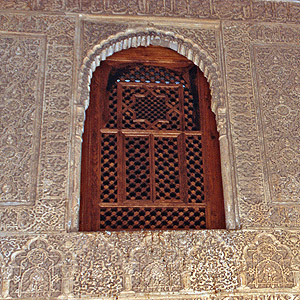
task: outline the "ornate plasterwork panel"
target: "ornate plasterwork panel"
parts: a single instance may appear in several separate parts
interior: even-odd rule
[[[0,120],[0,166],[1,170],[0,179],[0,205],[26,204],[34,202],[36,198],[39,152],[42,100],[43,72],[45,60],[45,36],[29,35],[21,35],[1,32],[0,37],[0,95],[1,93],[0,106],[1,113]]]
[[[62,281],[63,277],[62,270],[63,255],[58,251],[54,250],[52,246],[50,246],[46,240],[37,238],[31,241],[26,249],[15,252],[12,256],[11,270],[10,293],[11,297],[20,298],[33,297],[40,298],[38,297],[60,296],[62,289]]]
[[[300,13],[300,3],[296,1],[262,0],[200,0],[125,0],[54,0],[50,1],[44,0],[25,0],[21,1],[9,0],[0,0],[0,8],[4,10],[16,9],[14,10],[36,11],[72,12],[107,15],[119,15],[156,16],[191,18],[206,19],[243,20],[258,20],[284,22],[298,22]]]
[[[184,256],[180,249],[176,249],[175,245],[171,241],[167,241],[159,236],[151,236],[145,237],[141,244],[130,252],[129,261],[130,267],[128,268],[127,273],[132,282],[132,290],[139,292],[160,292],[179,291],[182,287],[182,276],[184,273]]]
[[[291,202],[299,205],[300,186],[300,173],[299,169],[300,161],[300,154],[299,150],[300,138],[300,71],[299,59],[300,55],[300,44],[273,44],[253,45],[253,53],[256,89],[257,89],[257,98],[261,109],[262,127],[266,157],[266,168],[268,169],[271,198],[272,202],[285,203]]]
[[[299,122],[297,118],[299,109],[298,100],[299,95],[297,82],[299,47],[288,46],[287,43],[299,43],[299,28],[296,26],[256,24],[226,22],[224,26],[225,60],[230,113],[232,126],[233,145],[235,152],[237,186],[241,220],[244,227],[298,227],[300,210],[298,205],[299,191],[298,171],[295,162],[298,158],[298,152],[294,150],[297,142]],[[277,205],[284,202],[286,205]]]
[[[192,287],[197,290],[213,289],[217,292],[224,291],[235,290],[239,284],[238,271],[241,267],[240,259],[234,248],[224,242],[221,238],[210,235],[202,241],[198,242],[192,249],[190,253],[191,257],[191,275],[190,279]],[[219,279],[223,277],[223,281]]]
[[[1,160],[4,172],[0,176],[6,176],[10,175],[11,181],[1,179],[1,184],[13,184],[11,189],[7,186],[2,187],[1,193],[5,192],[12,193],[14,189],[18,190],[14,197],[5,196],[6,204],[11,204],[14,200],[16,204],[31,200],[31,206],[9,206],[0,208],[0,230],[8,232],[15,231],[39,232],[44,231],[61,231],[65,229],[66,211],[66,203],[68,188],[69,141],[73,77],[73,70],[75,21],[73,17],[27,15],[23,14],[0,14],[1,29],[5,32],[0,37],[6,41],[2,45],[1,49],[5,63],[1,64],[3,80],[1,93],[7,100],[0,102],[6,114],[0,114],[7,121],[1,123],[1,149],[8,149],[1,156]],[[6,157],[14,153],[13,157]],[[35,196],[32,190],[36,191]]]
[[[300,228],[300,210],[297,199],[299,184],[297,169],[299,157],[296,147],[299,119],[298,64],[300,32],[299,27],[285,24],[248,23],[241,20],[255,20],[290,22],[299,22],[300,10],[299,4],[242,0],[168,1],[144,0],[140,1],[30,0],[0,0],[1,14],[0,52],[9,63],[1,64],[0,68],[5,82],[10,81],[1,91],[2,95],[21,94],[22,101],[16,110],[23,110],[13,122],[27,121],[26,126],[18,128],[29,134],[17,140],[7,134],[11,122],[4,122],[6,133],[0,135],[1,145],[15,146],[22,143],[33,152],[18,151],[14,163],[10,164],[6,153],[3,170],[16,174],[13,168],[27,166],[22,162],[33,154],[31,180],[35,181],[36,196],[29,198],[15,197],[15,204],[32,204],[0,207],[0,298],[63,299],[120,299],[271,300],[300,300],[300,243],[298,230],[256,231],[249,228],[283,227]],[[77,97],[77,70],[85,71],[83,85],[88,93],[88,81],[95,66],[108,55],[130,46],[147,45],[148,42],[172,48],[197,63],[205,72],[213,86],[220,133],[232,133],[234,161],[227,161],[229,168],[238,170],[235,177],[243,226],[249,230],[229,231],[196,231],[125,233],[66,233],[67,203],[79,182],[73,183],[72,164],[80,173],[79,163],[84,112],[88,97]],[[65,11],[88,12],[104,16],[84,17],[83,23],[78,16],[60,14]],[[214,21],[195,21],[202,18],[239,20],[239,22],[225,21],[221,31]],[[152,18],[144,21],[136,15],[177,17],[165,20]],[[109,14],[135,16],[126,20],[102,17]],[[33,148],[27,143],[40,134],[40,143]],[[76,125],[71,133],[72,109]],[[228,106],[223,90],[223,84],[227,88]],[[70,211],[77,215],[75,200]],[[180,24],[176,22],[179,16],[187,20]],[[223,52],[226,74],[222,74]],[[32,195],[29,185],[23,194]],[[19,76],[25,85],[20,87],[17,83]],[[25,189],[23,183],[17,193]],[[22,172],[23,181],[28,172]],[[21,10],[13,15],[11,10]],[[32,91],[37,85],[41,90]],[[70,149],[71,136],[73,144]]]
[[[122,267],[123,258],[120,249],[115,248],[113,244],[110,244],[106,238],[102,235],[93,237],[95,238],[91,240],[88,236],[82,236],[79,250],[76,254],[76,270],[74,276],[74,283],[73,287],[75,296],[81,297],[96,296],[111,296],[119,293],[122,289],[123,285],[124,271]]]
[[[281,231],[263,232],[249,231],[215,231],[169,231],[118,233],[87,233],[3,236],[0,241],[0,262],[2,266],[2,297],[16,299],[32,298],[71,299],[103,299],[171,299],[238,299],[256,300],[293,299],[286,296],[299,295],[299,274],[300,241],[298,231]]]
[[[290,287],[294,286],[293,275],[291,265],[292,255],[291,251],[288,247],[281,244],[271,235],[262,234],[262,235],[257,235],[253,244],[247,245],[244,249],[244,256],[246,263],[246,274],[247,286],[257,288],[271,288]]]

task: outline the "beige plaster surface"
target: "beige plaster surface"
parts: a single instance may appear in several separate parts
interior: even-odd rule
[[[288,2],[197,0],[132,0],[128,1],[42,0],[0,0],[0,193],[0,298],[27,299],[192,299],[254,299],[261,300],[298,299],[300,295],[299,287],[300,159],[300,59],[300,3]],[[84,114],[89,102],[89,83],[93,72],[107,56],[127,48],[150,44],[168,47],[192,60],[204,73],[210,83],[213,109],[220,134],[222,169],[227,225],[228,230],[212,230],[181,232],[77,233],[79,198],[81,137],[84,128]]]

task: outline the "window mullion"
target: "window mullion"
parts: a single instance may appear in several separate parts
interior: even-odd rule
[[[150,134],[149,137],[149,148],[150,172],[150,186],[151,202],[154,203],[155,203],[156,197],[155,176],[155,168],[154,145],[154,138],[153,134]]]
[[[185,147],[186,143],[185,138],[185,133],[183,133],[178,136],[178,149],[179,169],[179,173],[180,179],[179,177],[180,183],[180,195],[182,202],[187,203],[188,201],[188,194],[187,175],[186,156],[186,151]]]
[[[121,130],[122,130],[122,87],[118,82],[117,87],[117,127],[118,131],[117,136],[117,154],[118,186],[118,201],[119,203],[123,203],[126,199],[126,186],[125,181],[126,175],[125,162],[126,164],[125,146],[124,135]]]

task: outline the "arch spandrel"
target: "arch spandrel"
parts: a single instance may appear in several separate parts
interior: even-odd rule
[[[89,104],[90,83],[94,71],[106,58],[117,52],[131,48],[142,46],[146,47],[150,45],[169,48],[189,59],[203,72],[209,83],[212,97],[212,110],[216,116],[217,128],[220,135],[220,142],[222,173],[223,182],[226,220],[226,225],[227,229],[234,229],[238,227],[237,205],[233,198],[233,194],[232,177],[230,165],[231,160],[228,140],[227,119],[227,111],[225,103],[225,96],[220,64],[211,57],[218,57],[219,54],[210,55],[197,44],[190,39],[181,35],[152,28],[139,28],[134,30],[130,29],[124,32],[121,32],[106,39],[101,41],[88,51],[87,55],[83,60],[79,73],[78,92],[75,105],[74,113],[75,124],[73,142],[73,148],[74,160],[72,198],[71,204],[69,208],[69,218],[68,227],[70,231],[78,231],[78,223],[80,195],[80,169],[82,134],[84,130],[85,111]]]

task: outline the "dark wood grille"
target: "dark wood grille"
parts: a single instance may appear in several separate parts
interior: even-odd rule
[[[112,134],[102,134],[101,139],[102,137],[101,146],[102,150],[101,163],[101,190],[100,197],[102,202],[107,203],[112,203],[117,202],[117,170],[118,166],[117,153],[117,136]]]
[[[180,186],[179,158],[178,152],[177,137],[155,137],[154,142],[155,173],[155,185],[156,195],[155,199],[161,199],[173,201],[181,201],[180,190],[185,188]]]
[[[136,83],[118,82],[118,96],[123,100],[120,100],[122,107],[122,113],[118,115],[122,120],[122,128],[127,129],[140,129],[177,130],[181,130],[181,114],[179,105],[182,98],[182,85],[175,85],[151,83]]]
[[[146,201],[151,199],[150,176],[150,167],[149,144],[149,137],[145,136],[139,137],[130,137],[125,137],[126,169],[126,200],[131,200]]]
[[[104,228],[107,230],[118,230],[155,229],[206,229],[205,213],[205,209],[200,207],[196,208],[196,207],[191,208],[185,207],[165,207],[161,208],[147,207],[142,208],[136,207],[123,207],[103,208],[100,209],[100,228]]]
[[[216,206],[221,206],[223,215],[222,203],[213,204],[211,186],[216,177],[210,169],[209,164],[216,164],[219,171],[219,163],[211,162],[215,155],[208,150],[212,147],[202,144],[209,134],[217,142],[217,133],[215,129],[211,132],[206,131],[207,120],[205,111],[200,108],[207,106],[209,110],[209,92],[207,82],[205,93],[198,84],[200,71],[189,62],[170,62],[161,64],[146,62],[128,63],[118,59],[105,62],[94,74],[91,86],[91,103],[87,112],[86,131],[84,136],[82,181],[87,183],[81,185],[81,216],[85,213],[89,215],[81,218],[81,230],[125,230],[148,229],[198,229],[223,227],[224,217],[215,217]],[[201,103],[201,94],[208,104]],[[207,180],[205,174],[213,176]]]

